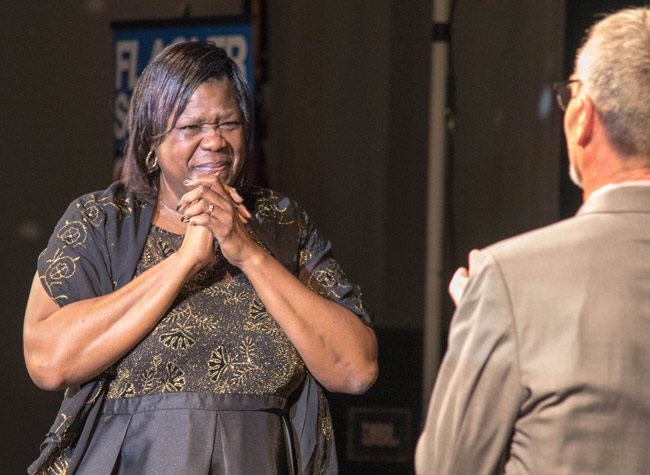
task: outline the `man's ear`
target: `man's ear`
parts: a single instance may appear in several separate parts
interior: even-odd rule
[[[577,115],[575,128],[576,134],[576,142],[579,146],[584,147],[591,141],[594,127],[595,116],[596,112],[592,102],[587,96],[581,96],[578,100],[579,102],[574,110],[576,115]]]

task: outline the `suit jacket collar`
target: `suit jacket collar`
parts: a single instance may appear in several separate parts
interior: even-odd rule
[[[577,215],[608,212],[610,213],[625,212],[650,213],[650,186],[639,185],[641,186],[627,185],[601,191],[603,192],[591,196],[578,210]]]

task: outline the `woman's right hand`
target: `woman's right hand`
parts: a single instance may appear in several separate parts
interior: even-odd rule
[[[215,258],[214,249],[214,237],[211,231],[204,226],[196,225],[188,223],[186,229],[185,236],[182,245],[176,253],[181,257],[192,264],[193,272],[197,272],[204,267],[213,262]]]

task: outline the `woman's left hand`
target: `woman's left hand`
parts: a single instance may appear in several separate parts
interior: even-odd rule
[[[218,175],[199,175],[186,182],[186,186],[192,189],[180,198],[179,210],[183,215],[184,221],[190,225],[203,226],[209,229],[218,241],[224,257],[232,264],[239,267],[241,263],[246,257],[247,251],[251,249],[251,245],[256,245],[244,226],[252,216],[243,203],[243,199],[234,188],[221,182]]]

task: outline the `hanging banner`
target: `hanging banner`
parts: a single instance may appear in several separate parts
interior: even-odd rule
[[[186,41],[209,41],[224,49],[237,64],[245,75],[252,95],[254,90],[253,75],[253,25],[249,23],[233,23],[232,20],[217,19],[193,19],[183,23],[166,21],[156,22],[129,22],[113,24],[115,61],[114,104],[114,154],[116,158],[122,157],[127,133],[126,126],[126,118],[133,89],[138,78],[150,59],[170,44]]]

